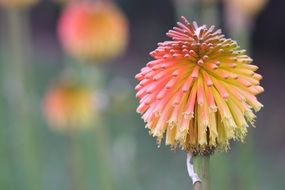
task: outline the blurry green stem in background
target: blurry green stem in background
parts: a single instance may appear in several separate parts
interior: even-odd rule
[[[248,15],[246,11],[236,7],[236,5],[229,0],[225,0],[225,26],[231,37],[237,40],[242,48],[247,50],[250,55],[251,47],[250,40],[252,32],[255,22],[255,15]],[[257,169],[256,154],[254,140],[254,137],[252,133],[249,133],[246,141],[246,147],[242,144],[237,145],[237,154],[234,158],[235,160],[237,174],[242,172],[246,175],[239,175],[237,176],[233,175],[235,179],[237,179],[240,181],[238,189],[244,189],[245,187],[249,189],[259,189],[258,186],[259,184],[255,182],[258,174]],[[245,166],[240,168],[239,165]]]
[[[79,151],[79,145],[80,145],[77,140],[77,134],[75,131],[71,130],[70,130],[68,134],[68,143],[69,153],[68,157],[69,165],[70,184],[71,190],[85,190],[84,185],[82,177],[83,177],[83,171],[81,154]]]
[[[99,179],[101,187],[102,190],[113,190],[115,189],[114,184],[114,180],[112,170],[112,166],[111,159],[110,161],[111,156],[109,151],[110,149],[107,131],[103,128],[106,126],[97,125],[93,131],[96,145],[97,158],[98,164],[97,163],[99,174]]]
[[[219,25],[219,21],[218,16],[219,18],[219,13],[217,9],[219,0],[173,0],[176,10],[177,18],[181,18],[179,17],[184,16],[187,18],[191,21],[196,21],[202,24],[215,25]]]
[[[32,102],[32,98],[34,98],[34,92],[31,86],[32,81],[30,80],[32,75],[29,66],[30,63],[27,63],[30,45],[29,42],[29,33],[28,29],[29,25],[27,12],[24,10],[12,9],[6,11],[7,21],[8,28],[6,32],[7,36],[4,40],[7,45],[7,52],[8,58],[5,60],[4,71],[3,75],[5,99],[7,103],[6,111],[9,113],[7,118],[8,122],[7,130],[10,135],[10,145],[12,150],[11,155],[11,167],[15,167],[17,172],[12,175],[22,183],[19,188],[23,189],[36,190],[41,189],[41,181],[39,173],[39,163],[37,162],[39,154],[38,142],[36,142],[37,136],[35,133],[35,126],[33,122],[37,111],[34,102]]]
[[[224,0],[225,14],[225,26],[231,37],[237,40],[242,48],[249,50],[249,45],[250,35],[252,30],[253,24],[253,18],[245,14],[246,13],[240,10],[242,9],[238,9],[235,4],[228,0]]]
[[[92,143],[92,149],[89,151],[94,151],[96,156],[94,160],[96,163],[98,174],[99,189],[106,190],[115,190],[115,180],[113,174],[113,170],[111,158],[111,148],[110,144],[108,131],[104,123],[106,122],[101,122],[99,116],[94,120],[97,120],[92,127],[91,132],[94,140]],[[72,79],[81,84],[86,85],[92,88],[96,87],[95,88],[95,94],[98,89],[103,85],[104,81],[106,75],[103,68],[98,63],[94,63],[85,61],[81,61],[70,59],[67,56],[65,59],[66,74],[71,75]],[[83,159],[78,158],[74,158],[70,161],[74,164],[70,165],[75,168],[71,169],[75,172],[82,169],[78,166]],[[82,179],[79,174],[75,174],[70,177],[74,182],[73,186],[82,186]],[[78,146],[81,142],[72,142],[72,149],[70,153],[70,157],[72,157],[77,148],[74,146]],[[74,135],[69,137],[74,140]],[[95,108],[99,110],[100,112],[99,108]]]
[[[106,190],[112,190],[116,189],[116,181],[113,175],[112,157],[111,154],[110,134],[108,133],[108,129],[106,124],[106,120],[110,118],[105,117],[99,113],[100,116],[97,117],[97,121],[94,127],[93,131],[95,143],[95,149],[97,157],[99,175],[98,178],[100,182],[101,188],[99,189]],[[107,75],[104,69],[100,63],[95,63],[89,62],[81,65],[86,67],[85,70],[81,71],[87,75],[86,79],[98,88],[94,90],[99,90],[103,85],[104,89],[106,85],[104,83],[106,80],[105,76]],[[99,112],[103,112],[103,108],[100,106],[98,106],[102,108],[97,108]],[[96,101],[102,102],[100,99]],[[100,117],[103,117],[102,121],[101,121]]]

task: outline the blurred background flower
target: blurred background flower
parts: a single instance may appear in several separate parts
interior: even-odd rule
[[[2,6],[6,8],[24,8],[34,5],[39,1],[37,0],[0,0],[0,6]]]
[[[55,128],[61,130],[76,130],[91,127],[95,121],[96,115],[96,109],[95,100],[96,96],[93,90],[83,85],[77,84],[74,81],[62,80],[52,85],[46,93],[43,105],[44,114],[51,128]]]
[[[61,16],[58,27],[58,34],[66,52],[76,57],[93,61],[96,60],[102,60],[115,57],[124,51],[126,47],[128,39],[128,24],[124,14],[115,4],[100,2],[102,1],[75,1],[77,2],[72,2],[66,7]]]
[[[266,4],[268,0],[235,0],[228,2],[231,3],[238,9],[246,14],[251,16],[255,16],[257,14],[263,9]]]

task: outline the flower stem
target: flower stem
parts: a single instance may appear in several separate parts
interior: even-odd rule
[[[71,182],[70,185],[70,189],[73,190],[84,189],[84,184],[82,178],[83,174],[82,167],[82,161],[81,154],[79,151],[79,144],[77,140],[77,134],[74,132],[76,131],[69,131],[68,137],[69,155],[69,168],[70,174],[69,172]]]
[[[100,181],[101,189],[107,190],[111,190],[115,188],[114,187],[115,180],[112,174],[112,169],[111,156],[108,150],[110,149],[108,135],[106,129],[100,125],[97,125],[95,130],[94,133],[94,137],[96,148],[97,153],[98,167],[99,175],[98,177]]]
[[[32,190],[41,189],[42,182],[40,173],[41,167],[39,162],[40,156],[40,150],[38,144],[38,137],[35,111],[36,109],[34,100],[35,94],[31,78],[32,74],[32,68],[30,68],[30,64],[29,56],[30,52],[29,35],[29,21],[27,10],[10,9],[5,10],[5,15],[7,19],[7,27],[5,27],[4,39],[6,46],[5,52],[7,56],[3,65],[4,72],[1,76],[5,86],[3,91],[7,105],[4,110],[8,113],[7,120],[7,126],[10,142],[8,143],[11,150],[11,167],[16,168],[10,172],[15,172],[16,181],[19,181],[19,186],[23,188],[25,187]]]
[[[194,182],[193,189],[196,190],[210,190],[209,170],[210,160],[210,156],[198,156],[200,155],[194,157],[194,159],[193,164],[194,162],[194,169],[195,171],[198,175],[201,181],[201,182],[199,181],[195,183]]]

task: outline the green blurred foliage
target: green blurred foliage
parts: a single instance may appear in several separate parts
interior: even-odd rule
[[[158,149],[154,138],[149,136],[143,122],[135,111],[137,104],[133,87],[135,83],[133,78],[134,72],[127,69],[123,70],[115,65],[100,67],[101,79],[99,83],[104,101],[100,121],[94,124],[94,128],[73,134],[59,133],[48,128],[47,124],[42,115],[41,107],[44,94],[51,81],[55,80],[63,70],[65,57],[63,53],[54,55],[29,45],[29,30],[24,31],[23,21],[28,23],[28,17],[21,18],[17,15],[10,15],[2,11],[1,16],[1,27],[0,76],[0,165],[0,189],[11,190],[139,190],[147,189],[152,190],[192,189],[191,183],[186,170],[186,154],[180,150],[172,151],[167,147],[163,146]],[[258,146],[253,135],[249,135],[246,143],[237,145],[233,143],[232,149],[227,153],[217,153],[211,159],[211,183],[214,190],[257,190],[280,189],[285,186],[285,170],[275,161],[275,157],[265,152],[257,152],[255,147]],[[14,28],[19,26],[12,26],[8,18],[15,19],[16,25],[20,23],[20,29]],[[249,134],[254,133],[255,129],[249,131]]]

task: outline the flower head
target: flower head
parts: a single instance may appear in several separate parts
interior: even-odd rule
[[[245,50],[241,50],[235,41],[226,38],[221,34],[221,30],[215,30],[213,25],[207,29],[207,26],[198,26],[196,22],[190,23],[182,16],[182,22],[178,22],[178,27],[175,27],[166,34],[173,40],[158,43],[158,48],[149,54],[156,60],[148,62],[146,66],[135,76],[140,82],[136,87],[137,92],[136,96],[140,99],[140,104],[137,110],[147,124],[146,126],[152,135],[157,137],[159,144],[166,132],[166,144],[170,145],[174,148],[178,145],[184,150],[197,154],[209,154],[215,149],[226,150],[231,139],[243,141],[246,134],[249,123],[253,125],[255,119],[255,115],[252,110],[258,111],[262,106],[254,96],[264,91],[259,84],[262,76],[254,72],[259,68],[251,64],[252,59],[245,54]]]
[[[8,8],[22,8],[31,6],[37,3],[39,1],[37,0],[0,0],[0,6],[2,6]]]
[[[96,2],[81,1],[70,3],[63,12],[59,21],[58,32],[61,41],[66,51],[70,54],[78,58],[92,60],[100,60],[114,57],[123,52],[127,45],[128,31],[128,26],[126,18],[119,8],[112,4]]]
[[[43,107],[43,112],[50,126],[50,127],[58,129],[67,130],[77,130],[77,129],[90,127],[94,123],[94,118],[96,114],[94,106],[94,98],[92,90],[87,87],[82,86],[72,83],[69,81],[61,81],[61,82],[51,87],[48,91],[45,97]]]

